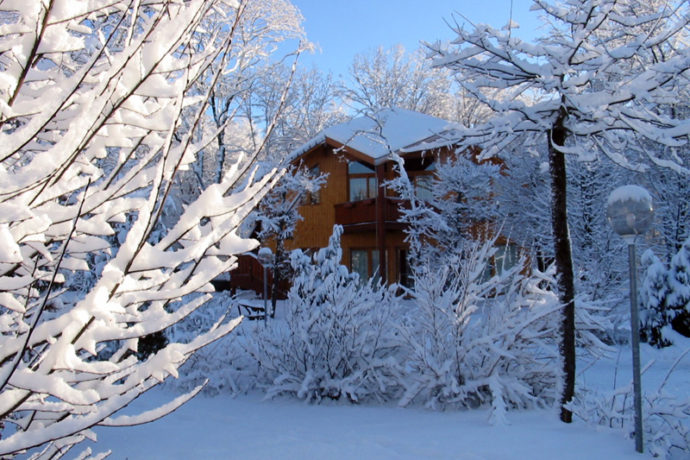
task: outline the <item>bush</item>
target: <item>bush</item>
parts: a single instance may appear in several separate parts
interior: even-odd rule
[[[258,381],[267,386],[267,397],[286,394],[309,401],[319,401],[325,398],[337,400],[343,398],[355,402],[367,399],[385,400],[395,394],[398,387],[398,366],[395,358],[396,346],[393,340],[391,321],[398,300],[390,290],[373,282],[364,282],[340,264],[342,252],[340,246],[341,227],[336,226],[327,247],[322,249],[312,258],[296,249],[291,256],[291,265],[297,276],[288,294],[285,309],[285,320],[270,320],[267,325],[256,324],[252,336],[246,336],[246,349],[257,361],[259,368]]]
[[[559,305],[556,295],[549,289],[554,282],[551,274],[536,272],[528,277],[521,273],[524,261],[499,275],[486,279],[485,268],[495,251],[491,241],[484,243],[469,242],[449,258],[449,263],[432,267],[427,265],[418,266],[414,271],[415,290],[410,291],[416,305],[401,328],[406,363],[404,383],[406,390],[399,404],[406,405],[415,401],[436,409],[452,406],[470,407],[491,402],[494,421],[500,421],[509,407],[526,407],[550,403],[556,398],[557,366],[557,321]]]
[[[675,360],[656,390],[644,393],[642,397],[643,435],[645,449],[655,457],[670,459],[686,459],[690,451],[690,400],[686,397],[678,398],[676,389],[670,392],[665,390],[670,378],[682,360],[687,357],[688,349]],[[573,413],[589,424],[605,426],[620,429],[629,437],[634,437],[634,399],[632,382],[627,385],[609,392],[582,389],[577,393],[574,401],[569,406]]]
[[[690,338],[690,237],[672,258],[668,268],[649,250],[642,255],[642,263],[646,268],[640,292],[642,310],[641,339],[659,348],[671,345],[672,341],[663,334],[664,327],[670,324],[676,332]]]

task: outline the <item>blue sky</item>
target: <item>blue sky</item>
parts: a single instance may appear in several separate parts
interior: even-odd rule
[[[302,13],[305,19],[304,25],[308,38],[320,48],[314,55],[306,55],[301,58],[302,64],[309,67],[313,65],[325,72],[331,71],[336,76],[345,76],[355,54],[368,54],[379,46],[386,48],[401,44],[409,51],[418,49],[420,41],[448,40],[454,36],[445,21],[450,22],[454,13],[460,13],[474,23],[486,23],[496,27],[504,26],[510,17],[511,0],[292,0]],[[512,0],[512,19],[520,24],[519,34],[526,38],[533,37],[538,24],[537,13],[529,11],[531,0]]]

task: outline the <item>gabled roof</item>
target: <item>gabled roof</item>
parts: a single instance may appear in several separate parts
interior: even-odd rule
[[[343,149],[356,156],[373,164],[378,164],[386,161],[392,152],[402,154],[430,149],[430,144],[437,148],[443,143],[443,134],[457,128],[457,124],[438,118],[417,112],[398,108],[383,109],[372,116],[363,116],[325,129],[315,137],[294,151],[290,154],[291,159],[296,159],[320,145],[324,144]]]

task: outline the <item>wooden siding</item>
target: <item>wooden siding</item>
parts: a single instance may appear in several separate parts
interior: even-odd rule
[[[320,192],[320,203],[304,205],[299,208],[299,212],[303,219],[297,223],[294,240],[285,242],[288,250],[299,248],[318,248],[327,246],[328,240],[331,235],[335,221],[335,204],[347,201],[347,163],[338,155],[333,155],[331,147],[321,146],[302,158],[303,165],[308,168],[318,165],[322,174],[328,174],[327,180]]]
[[[341,239],[342,253],[342,263],[350,268],[351,252],[356,249],[377,250],[381,245],[385,248],[386,258],[383,264],[389,282],[398,281],[401,263],[399,257],[400,250],[407,250],[408,246],[405,241],[404,226],[399,220],[400,216],[399,205],[410,206],[407,202],[398,199],[393,191],[386,189],[382,215],[377,216],[377,197],[349,203],[349,188],[347,159],[363,161],[367,159],[359,152],[347,152],[347,147],[335,155],[332,146],[323,143],[299,158],[300,165],[309,169],[318,166],[320,173],[329,175],[319,194],[319,203],[301,205],[298,210],[303,219],[297,223],[294,239],[285,242],[286,250],[301,249],[317,249],[327,246],[334,224],[343,225],[345,231]],[[256,261],[241,258],[239,268],[232,273],[232,287],[252,288],[258,291],[262,289],[262,270]],[[395,178],[396,174],[391,161],[379,166],[379,177],[387,181]],[[452,149],[443,149],[436,154],[436,158],[447,159],[452,153]],[[471,149],[464,153],[475,161],[480,150]],[[384,223],[385,232],[377,238],[377,220]],[[406,155],[406,158],[418,159],[423,155],[419,152]],[[276,247],[270,242],[262,242],[270,247]]]

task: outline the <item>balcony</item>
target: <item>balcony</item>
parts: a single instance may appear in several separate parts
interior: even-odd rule
[[[346,233],[362,231],[374,231],[376,228],[376,198],[343,203],[335,205],[335,223],[343,226]],[[384,204],[384,219],[387,229],[402,229],[404,225],[399,221],[400,217],[399,206],[409,207],[409,201],[394,198],[386,197]]]

